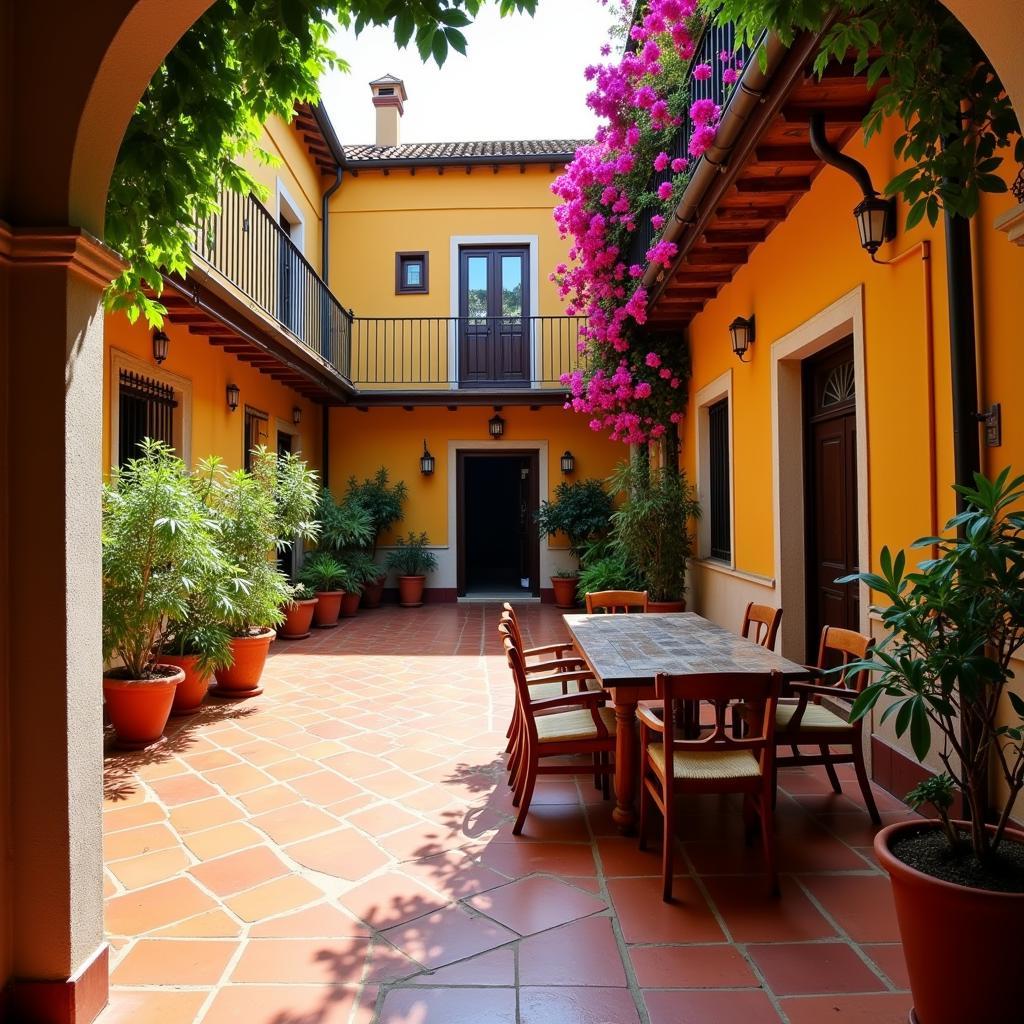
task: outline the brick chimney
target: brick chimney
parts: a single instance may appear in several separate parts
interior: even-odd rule
[[[380,147],[394,147],[400,144],[400,121],[404,111],[403,103],[408,97],[402,80],[390,74],[386,74],[380,78],[370,82],[373,104],[376,110],[376,137],[375,144]]]

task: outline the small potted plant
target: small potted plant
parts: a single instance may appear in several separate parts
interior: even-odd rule
[[[314,616],[314,622],[317,628],[331,628],[337,625],[345,588],[350,580],[343,564],[328,552],[316,552],[307,558],[300,575],[303,584],[316,594],[316,601]]]
[[[291,640],[307,638],[310,634],[310,629],[317,604],[317,595],[311,588],[300,582],[293,589],[290,600],[283,607],[285,619],[278,628],[278,638]]]
[[[404,607],[417,607],[422,605],[426,574],[437,568],[437,560],[433,553],[428,550],[428,538],[425,532],[417,534],[411,530],[406,538],[398,538],[394,549],[387,554],[386,567],[397,571],[399,588],[399,604]]]
[[[606,534],[609,528],[613,507],[613,501],[600,480],[590,479],[572,483],[562,482],[557,486],[554,501],[543,501],[535,516],[540,532],[549,537],[562,533],[568,538],[570,554],[580,563],[584,545]],[[580,571],[562,570],[551,578],[556,606],[563,608],[575,607]]]
[[[1024,700],[1011,688],[1012,664],[1024,645],[1024,476],[1011,479],[1006,469],[993,481],[976,474],[974,488],[957,487],[965,509],[946,524],[946,537],[925,537],[914,546],[933,548],[933,555],[908,572],[905,553],[880,552],[878,573],[860,573],[838,582],[863,581],[885,601],[877,610],[888,632],[864,666],[877,673],[853,704],[853,718],[865,717],[881,699],[890,701],[881,718],[893,720],[897,736],[908,734],[916,757],[923,761],[933,747],[945,771],[912,790],[907,799],[916,806],[931,804],[938,820],[901,822],[884,827],[875,837],[875,854],[890,877],[917,1020],[922,1024],[1002,1024],[1018,1017],[1024,1002],[1024,934],[1020,925],[1024,907],[1024,833],[1008,827],[1016,799],[1024,787]],[[970,812],[970,821],[953,820],[952,811],[957,791]],[[1002,785],[991,786],[993,771]]]
[[[380,576],[381,568],[374,562],[372,557],[367,551],[356,549],[344,553],[340,560],[345,568],[347,575],[346,589],[341,602],[341,618],[352,617],[356,615],[368,585]]]
[[[110,666],[104,671],[103,688],[107,709],[119,746],[131,749],[146,748],[161,741],[177,688],[186,677],[182,669],[163,660],[164,622],[186,616],[191,579],[218,573],[225,563],[207,512],[194,489],[183,464],[164,443],[148,440],[143,443],[141,456],[115,472],[103,491],[102,569],[103,573],[103,653]]]
[[[684,612],[687,562],[692,553],[690,521],[701,517],[695,490],[681,471],[669,466],[651,467],[646,457],[638,456],[619,466],[612,478],[612,490],[624,497],[623,503],[612,515],[612,536],[614,544],[627,565],[635,567],[649,596],[648,608],[650,612]]]
[[[372,527],[372,535],[369,541],[360,545],[368,550],[371,558],[375,558],[381,536],[403,518],[403,506],[407,497],[407,487],[401,480],[391,485],[387,468],[381,467],[373,477],[358,482],[354,476],[349,479],[347,498],[359,504],[368,513]],[[387,576],[387,568],[377,565],[364,582],[362,590],[362,607],[373,609],[380,606]]]
[[[237,700],[262,693],[260,682],[276,627],[285,619],[282,607],[290,600],[291,586],[277,567],[276,554],[297,540],[316,540],[320,528],[314,517],[318,500],[317,477],[296,454],[278,456],[261,446],[252,452],[251,469],[227,472],[218,459],[207,459],[200,465],[201,492],[219,528],[222,547],[236,569],[242,582],[232,608],[225,613],[224,622],[231,632],[232,663],[215,671],[216,683],[212,693]]]

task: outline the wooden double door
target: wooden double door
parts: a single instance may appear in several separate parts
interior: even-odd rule
[[[473,247],[460,249],[460,301],[458,331],[459,384],[463,387],[528,387],[531,380],[529,298],[529,250],[527,246]]]
[[[856,582],[841,584],[837,580],[859,570],[857,439],[856,395],[852,339],[844,340],[804,364],[804,388],[806,455],[805,468],[807,599],[807,657],[815,658],[821,631],[825,625],[860,630],[859,586]]]

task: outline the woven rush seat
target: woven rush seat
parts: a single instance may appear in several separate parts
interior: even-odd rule
[[[808,703],[796,731],[809,730],[849,730],[851,723],[819,704]],[[776,716],[777,727],[781,730],[788,729],[791,721],[797,709],[798,704],[778,704]]]
[[[536,718],[537,735],[540,743],[575,741],[599,738],[599,733],[590,710],[581,709],[540,716]],[[615,734],[615,715],[612,709],[603,707],[596,710],[610,734]]]
[[[676,750],[673,760],[673,774],[675,778],[695,780],[707,779],[744,778],[755,778],[762,774],[757,758],[748,750],[733,750],[698,752]],[[665,764],[664,745],[657,743],[648,744],[647,751],[652,762],[664,773]]]

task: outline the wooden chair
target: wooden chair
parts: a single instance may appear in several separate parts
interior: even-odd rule
[[[614,711],[604,705],[601,693],[587,691],[561,694],[538,700],[531,691],[524,668],[522,657],[504,628],[503,644],[515,686],[517,710],[520,717],[521,740],[516,749],[514,805],[520,808],[512,830],[514,835],[520,835],[529,810],[538,774],[575,774],[584,769],[574,764],[543,764],[542,759],[552,757],[562,758],[577,754],[596,756],[599,762],[585,769],[606,778],[614,772],[611,759],[616,744]],[[560,682],[584,682],[588,674],[582,671],[559,672]]]
[[[656,675],[656,694],[662,705],[660,711],[645,706],[638,709],[642,766],[639,821],[640,847],[645,849],[647,820],[652,800],[663,815],[663,898],[666,903],[672,900],[674,847],[673,826],[673,796],[684,793],[741,793],[744,797],[744,816],[750,837],[758,820],[773,894],[778,891],[774,843],[774,769],[776,708],[782,680],[778,673],[712,673],[686,676]],[[715,712],[714,726],[706,734],[694,739],[679,738],[675,724],[675,706],[678,701],[696,702],[705,701],[713,705]],[[739,700],[749,707],[747,735],[737,738],[728,733],[726,719],[730,703]],[[652,735],[660,736],[660,741],[652,741]]]
[[[585,596],[586,614],[607,613],[624,613],[639,612],[646,613],[648,608],[648,591],[614,591],[588,592]]]
[[[783,612],[781,608],[774,608],[770,606],[749,602],[745,609],[741,632],[742,636],[769,650],[774,650],[777,636]]]
[[[853,763],[867,810],[874,824],[881,824],[864,763],[862,742],[863,719],[852,723],[823,705],[822,698],[826,697],[852,704],[867,683],[870,672],[864,669],[851,674],[847,669],[851,663],[867,659],[875,647],[873,638],[853,631],[837,627],[825,627],[821,635],[817,663],[812,669],[816,678],[827,682],[799,682],[788,685],[787,694],[796,694],[796,699],[781,701],[778,707],[776,725],[776,744],[791,747],[791,755],[776,758],[776,768],[823,765],[835,793],[843,793],[834,765]],[[808,746],[818,747],[818,754],[806,754],[800,748]],[[838,661],[837,672],[829,671],[831,661]],[[850,748],[836,753],[835,747]]]

